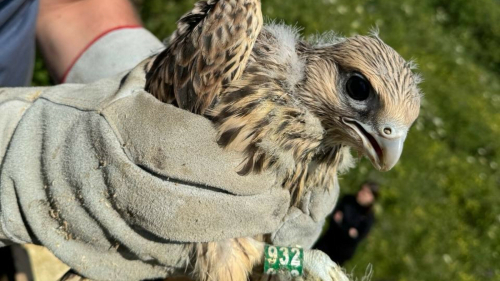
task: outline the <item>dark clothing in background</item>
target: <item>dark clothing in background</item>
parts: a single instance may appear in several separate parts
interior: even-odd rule
[[[39,1],[37,0],[0,0],[0,87],[29,86],[32,78],[33,70],[35,59],[35,32]]]
[[[338,264],[342,264],[353,256],[359,242],[367,236],[374,222],[374,216],[370,208],[364,207],[358,204],[354,195],[347,195],[341,199],[336,208],[330,217],[330,226],[326,233],[319,239],[316,245],[316,248],[328,254],[332,260]],[[343,219],[339,225],[334,219],[334,216],[337,211],[341,211],[343,214]],[[356,228],[358,235],[355,239],[349,236],[349,228]]]

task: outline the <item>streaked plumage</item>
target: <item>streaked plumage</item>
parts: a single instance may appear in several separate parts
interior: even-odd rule
[[[286,189],[290,190],[295,204],[305,191],[314,188],[328,189],[333,186],[338,172],[345,172],[353,163],[349,150],[351,148],[365,154],[379,170],[388,170],[398,161],[407,131],[418,115],[420,103],[419,76],[412,73],[413,64],[406,61],[376,35],[345,38],[334,37],[329,40],[323,36],[311,41],[304,40],[293,27],[271,24],[263,27],[259,0],[210,0],[198,2],[193,11],[182,17],[167,49],[152,59],[148,69],[146,90],[162,101],[176,104],[184,109],[207,116],[213,121],[219,132],[218,143],[228,149],[240,151],[247,157],[238,169],[241,174],[275,171]],[[263,241],[268,240],[264,233],[260,238],[239,238],[228,241],[204,243],[194,246],[196,264],[193,275],[202,280],[244,280],[255,264],[262,262]],[[354,89],[365,94],[357,96]]]
[[[238,0],[226,1],[211,0],[197,2],[194,9],[179,20],[177,29],[171,37],[168,48],[158,56],[152,68],[155,71],[149,72],[147,88],[161,100],[167,102],[175,102],[182,108],[201,114],[211,105],[223,86],[240,77],[245,67],[256,39],[262,27],[262,15],[260,7],[260,1],[250,1]]]

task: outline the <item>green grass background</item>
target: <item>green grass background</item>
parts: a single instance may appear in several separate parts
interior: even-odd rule
[[[361,276],[369,262],[374,266],[374,280],[500,280],[500,141],[500,0],[406,0],[402,1],[320,0],[263,0],[263,12],[266,17],[305,27],[304,34],[333,30],[345,35],[367,34],[371,28],[377,26],[383,39],[407,59],[415,58],[425,80],[421,87],[425,95],[420,116],[410,131],[400,163],[388,173],[376,173],[367,160],[361,160],[357,168],[341,179],[342,192],[352,192],[367,178],[378,180],[384,186],[376,211],[377,221],[372,233],[361,245],[354,259],[347,264],[347,270]],[[161,38],[167,37],[174,29],[179,16],[190,9],[194,1],[156,0],[135,0],[137,6],[146,27]],[[42,61],[38,58],[33,85],[49,85],[49,78]]]

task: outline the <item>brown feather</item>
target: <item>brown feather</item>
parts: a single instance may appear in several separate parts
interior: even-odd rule
[[[249,275],[256,264],[262,264],[264,248],[263,243],[251,238],[236,238],[218,242],[197,243],[193,259],[195,260],[194,271],[193,270],[195,280],[204,281],[244,281],[248,280]]]
[[[201,114],[213,103],[225,85],[239,78],[245,67],[256,39],[262,27],[262,16],[259,0],[212,0],[198,2],[193,10],[185,15],[179,20],[177,30],[171,37],[168,47],[155,58],[151,69],[147,74],[146,90],[162,101],[171,102],[175,99],[179,107]]]

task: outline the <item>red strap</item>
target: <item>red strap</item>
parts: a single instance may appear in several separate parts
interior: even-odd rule
[[[111,32],[122,29],[142,28],[142,26],[138,25],[127,25],[125,26],[119,26],[106,30],[98,35],[83,48],[80,52],[74,59],[66,71],[65,71],[63,76],[61,80],[60,79],[61,83],[65,83],[67,76],[75,64],[83,54],[84,53],[97,41],[104,36]]]

